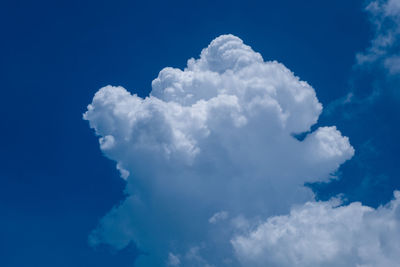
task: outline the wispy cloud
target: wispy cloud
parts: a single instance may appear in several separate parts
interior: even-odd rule
[[[379,0],[368,2],[365,9],[373,29],[373,36],[368,47],[363,51],[356,53],[355,58],[354,71],[352,77],[349,77],[349,89],[346,95],[329,103],[328,107],[325,111],[324,115],[330,115],[336,112],[341,112],[345,118],[351,119],[356,115],[371,107],[379,97],[385,94],[385,91],[398,91],[399,84],[396,78],[400,72],[400,0]],[[351,113],[340,111],[341,108],[352,104],[353,108]],[[369,80],[369,84],[365,84],[365,80]]]
[[[400,49],[399,43],[400,23],[400,0],[377,0],[369,3],[365,9],[370,16],[370,20],[374,28],[375,35],[366,51],[357,54],[357,62],[359,65],[363,65],[380,62],[388,69],[390,74],[395,74],[399,73],[398,60]]]

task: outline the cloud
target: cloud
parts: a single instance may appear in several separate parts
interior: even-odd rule
[[[370,45],[364,53],[358,53],[356,57],[358,65],[364,65],[377,62],[381,62],[384,67],[389,71],[389,74],[398,74],[400,71],[398,65],[400,53],[399,39],[400,29],[400,0],[378,0],[376,1],[372,1],[367,5],[366,10],[370,16],[370,20],[374,28],[375,36],[371,41]]]
[[[370,111],[376,103],[383,98],[388,96],[398,98],[398,94],[400,67],[400,0],[370,0],[365,7],[365,11],[369,17],[373,32],[373,36],[370,41],[369,45],[364,51],[356,53],[352,74],[349,78],[348,84],[349,88],[348,92],[343,96],[329,103],[323,115],[332,117],[339,113],[343,119],[350,120],[357,117],[358,120],[361,116],[368,117],[364,114]]]
[[[232,243],[239,258],[244,266],[324,266],[384,266],[391,267],[398,266],[400,259],[400,246],[398,241],[400,234],[400,192],[395,192],[395,199],[385,206],[374,209],[356,202],[346,206],[339,206],[338,200],[333,200],[326,202],[309,202],[302,206],[292,209],[289,215],[272,217],[260,224],[253,231],[233,238]]]
[[[291,206],[313,200],[313,194],[310,189],[303,186],[305,182],[328,181],[341,164],[353,156],[354,151],[347,137],[343,137],[335,126],[321,127],[312,132],[308,132],[318,119],[322,109],[314,90],[308,83],[302,81],[283,65],[275,61],[265,62],[260,54],[255,52],[240,39],[232,35],[222,35],[211,42],[201,53],[199,59],[189,59],[187,66],[184,70],[169,67],[162,70],[152,84],[151,94],[143,99],[121,87],[107,86],[98,91],[84,116],[99,137],[100,147],[104,155],[117,163],[117,168],[126,182],[126,199],[111,210],[101,221],[89,238],[92,245],[106,243],[120,249],[133,242],[146,253],[138,259],[137,266],[162,266],[171,261],[171,255],[184,255],[179,258],[181,266],[238,266],[230,241],[236,233],[254,225],[262,219],[287,213]],[[300,141],[292,136],[306,132],[306,138]],[[212,217],[222,211],[226,212],[226,216]]]
[[[178,256],[171,253],[170,254],[169,252],[167,265],[170,266],[179,266],[180,264],[180,260]]]
[[[219,221],[225,220],[227,219],[229,214],[226,211],[216,212],[209,220],[209,223],[215,224],[216,223]]]

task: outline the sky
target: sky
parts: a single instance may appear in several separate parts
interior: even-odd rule
[[[1,42],[0,78],[2,83],[1,112],[3,116],[0,133],[3,140],[0,170],[0,265],[6,267],[29,266],[395,266],[400,260],[400,222],[398,165],[400,98],[399,62],[400,0],[311,2],[283,1],[45,1],[3,1],[0,8]]]

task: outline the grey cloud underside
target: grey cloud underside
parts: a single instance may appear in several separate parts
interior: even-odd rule
[[[106,156],[117,163],[117,167],[126,182],[127,198],[104,217],[90,237],[91,244],[106,243],[120,249],[133,242],[149,254],[138,259],[137,266],[242,266],[246,261],[245,252],[232,245],[231,240],[247,233],[269,217],[288,213],[292,205],[313,201],[313,193],[302,185],[306,182],[327,181],[340,165],[353,156],[354,151],[347,137],[343,137],[336,127],[321,127],[307,135],[303,142],[294,138],[292,134],[306,132],[317,122],[322,109],[314,90],[310,85],[297,77],[283,65],[276,62],[264,62],[261,55],[255,52],[238,38],[231,35],[222,35],[214,40],[202,51],[199,59],[189,59],[186,69],[164,68],[153,82],[151,95],[143,99],[121,87],[106,86],[98,91],[84,116],[99,137],[101,149]]]

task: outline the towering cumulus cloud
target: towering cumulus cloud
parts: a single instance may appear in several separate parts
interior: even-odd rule
[[[309,133],[300,141],[293,135],[310,131],[310,127],[316,123],[322,108],[312,87],[297,77],[282,64],[275,62],[265,62],[260,54],[255,52],[240,39],[231,35],[223,35],[212,41],[208,47],[202,50],[199,59],[189,59],[186,69],[164,68],[152,83],[151,95],[143,99],[121,87],[106,86],[98,91],[84,116],[99,137],[101,150],[109,158],[115,161],[122,178],[126,180],[126,199],[110,211],[101,221],[90,237],[91,244],[107,243],[119,249],[133,242],[145,253],[137,261],[137,266],[239,266],[251,261],[252,254],[262,267],[269,258],[268,253],[282,252],[282,243],[291,243],[284,236],[277,243],[278,247],[275,251],[268,232],[276,235],[280,227],[284,228],[297,223],[302,213],[310,213],[318,217],[318,211],[336,214],[341,219],[352,211],[340,210],[329,203],[321,204],[309,204],[285,217],[267,218],[286,214],[294,204],[299,205],[313,200],[312,192],[303,186],[305,182],[324,181],[344,162],[353,156],[354,151],[349,142],[335,127],[321,127]],[[369,209],[358,205],[348,206],[359,214],[369,213]],[[292,249],[294,255],[302,254],[301,250]],[[293,236],[293,242],[302,236]],[[273,257],[270,262],[278,262]]]

